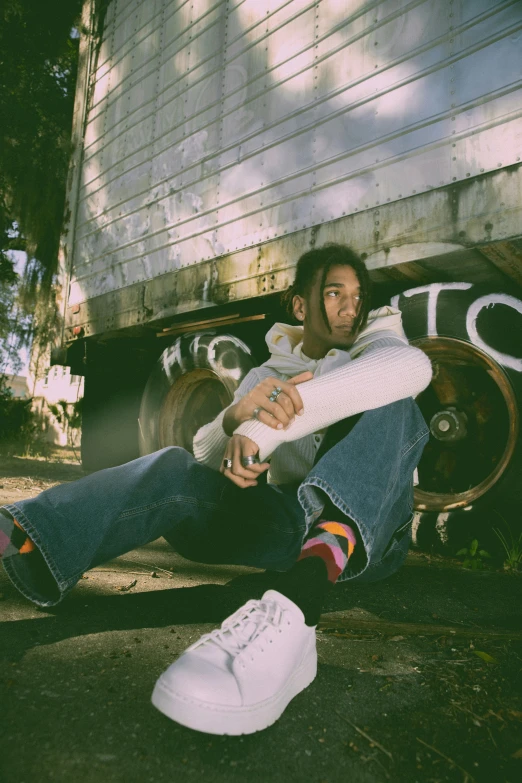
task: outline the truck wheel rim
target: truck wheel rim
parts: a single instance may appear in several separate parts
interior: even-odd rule
[[[518,406],[513,388],[504,370],[492,358],[472,344],[455,338],[435,337],[423,337],[410,342],[421,349],[430,357],[434,368],[434,375],[431,385],[416,399],[430,429],[430,438],[418,467],[419,483],[414,492],[414,505],[418,511],[444,511],[469,505],[490,490],[498,481],[510,463],[516,444],[519,426]]]
[[[159,413],[158,428],[159,448],[174,445],[180,446],[192,452],[192,442],[194,436],[201,426],[216,418],[220,411],[232,401],[231,395],[216,373],[204,368],[198,368],[180,376],[170,388],[164,400]]]

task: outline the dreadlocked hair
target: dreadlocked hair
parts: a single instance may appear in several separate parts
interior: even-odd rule
[[[306,252],[299,259],[296,266],[296,274],[293,285],[282,294],[282,303],[291,318],[294,318],[293,311],[293,298],[297,295],[308,298],[318,274],[321,274],[321,282],[319,290],[319,302],[322,315],[326,326],[331,331],[326,312],[324,301],[323,292],[328,274],[332,266],[348,266],[353,269],[358,279],[360,286],[361,305],[353,325],[354,333],[361,331],[366,325],[370,308],[371,288],[371,283],[368,271],[362,259],[348,246],[332,243],[328,243],[321,247]]]

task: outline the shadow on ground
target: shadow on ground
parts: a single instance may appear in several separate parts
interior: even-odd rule
[[[145,592],[107,595],[103,585],[86,596],[81,584],[58,606],[38,611],[39,616],[4,624],[0,640],[0,655],[12,660],[18,660],[35,645],[50,644],[70,638],[106,632],[168,627],[178,625],[218,624],[250,598],[258,598],[274,584],[274,575],[260,572],[237,575],[224,584],[202,584],[189,587],[172,587]],[[412,564],[384,582],[365,584],[339,584],[328,596],[323,613],[361,609],[380,619],[395,622],[446,624],[455,628],[478,629],[485,627],[516,632],[521,630],[522,580],[496,573],[472,573],[465,570],[421,567],[418,556],[410,558]],[[27,603],[10,584],[6,583],[4,590],[11,603],[23,605]],[[172,554],[171,560],[182,561],[179,556]],[[217,567],[217,572],[223,580],[223,573]],[[500,592],[503,600],[494,600]],[[213,566],[199,566],[202,571]]]
[[[521,579],[494,572],[472,573],[412,555],[406,567],[385,582],[336,586],[329,597],[318,633],[319,672],[316,681],[290,704],[280,721],[265,731],[248,737],[218,737],[197,733],[171,722],[149,705],[155,679],[184,649],[250,598],[260,597],[272,580],[272,575],[233,567],[202,566],[185,561],[158,541],[88,574],[62,603],[52,610],[36,610],[17,593],[2,572],[0,579],[2,620],[0,624],[0,697],[5,731],[0,766],[2,783],[23,783],[28,780],[89,783],[155,781],[294,781],[376,783],[392,781],[474,781],[484,783],[519,780],[522,767],[522,678]]]

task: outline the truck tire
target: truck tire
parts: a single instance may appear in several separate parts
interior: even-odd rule
[[[142,456],[167,446],[178,445],[192,453],[192,444],[194,436],[200,427],[214,419],[223,408],[229,405],[238,386],[254,364],[250,349],[244,342],[235,336],[208,331],[181,336],[163,351],[149,376],[142,396],[139,414],[139,449]]]
[[[447,526],[463,518],[462,510],[476,513],[477,507],[509,509],[522,501],[522,445],[520,435],[520,412],[522,408],[522,301],[509,293],[463,282],[459,283],[436,283],[408,290],[393,298],[392,303],[402,311],[404,328],[410,343],[423,349],[434,365],[434,375],[431,385],[416,399],[430,429],[430,438],[418,467],[418,485],[415,490],[415,507],[419,515],[435,515],[440,535],[447,538]],[[500,522],[490,517],[490,525]]]

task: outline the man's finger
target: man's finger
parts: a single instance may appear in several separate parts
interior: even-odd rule
[[[295,412],[299,414],[303,411],[303,404],[302,399],[294,383],[300,383],[310,379],[314,376],[312,374],[307,372],[300,375],[295,378],[285,382],[284,391],[290,398],[294,407]],[[297,382],[296,378],[303,378]]]
[[[303,408],[302,400],[296,389],[294,379],[287,381],[279,379],[267,378],[254,391],[258,392],[253,397],[256,405],[263,408],[276,417],[285,427],[288,426],[290,420],[297,412]],[[308,371],[297,376],[298,382],[302,382],[308,380],[314,376]],[[277,387],[281,390],[274,403],[270,400],[270,396]],[[284,412],[285,415],[280,415]]]
[[[265,404],[265,409],[276,419],[277,423],[279,423],[286,427],[290,421],[290,417],[279,402],[272,402],[267,400]]]
[[[261,463],[256,462],[246,467],[242,464],[241,460],[247,457],[257,457],[259,447],[255,442],[248,438],[234,435],[228,442],[222,462],[220,470],[227,478],[241,488],[246,488],[252,486],[257,486],[257,480],[258,476],[269,468],[269,462]],[[229,468],[226,465],[226,460],[230,460],[232,464]]]
[[[279,405],[283,408],[289,420],[294,418],[295,414],[295,404],[292,396],[294,392],[294,388],[285,384],[285,387],[279,395],[276,402]]]
[[[278,428],[278,424],[280,424],[279,420],[273,416],[264,409],[260,409],[255,418],[266,425],[276,429]]]
[[[244,479],[243,477],[234,475],[231,471],[225,471],[225,477],[241,488],[246,488],[250,487],[257,486],[257,481]]]
[[[287,383],[294,384],[298,384],[310,380],[314,377],[313,373],[310,371],[306,371],[299,374],[289,379],[288,379]]]
[[[243,465],[243,469],[248,473],[254,474],[248,477],[254,477],[259,475],[269,468],[269,463],[253,463],[246,466]]]
[[[220,469],[224,476],[241,488],[246,488],[250,486],[257,486],[256,473],[252,472],[246,477],[234,473],[232,468],[225,467],[224,461],[228,457],[225,456]],[[255,464],[257,468],[262,467],[258,464]],[[227,459],[231,459],[230,455]],[[233,466],[233,459],[232,464]]]
[[[254,465],[248,467],[244,467],[241,462],[241,458],[248,455],[243,453],[241,439],[235,437],[232,444],[234,449],[232,457],[232,466],[231,471],[236,477],[238,476],[251,481],[257,479],[258,472],[250,469],[258,466]]]
[[[220,468],[220,472],[222,473],[226,473],[232,466],[232,462],[231,455],[227,452],[229,452],[229,448],[227,446],[227,449],[225,453],[221,462]],[[230,460],[230,465],[231,466],[227,467],[227,461]]]

